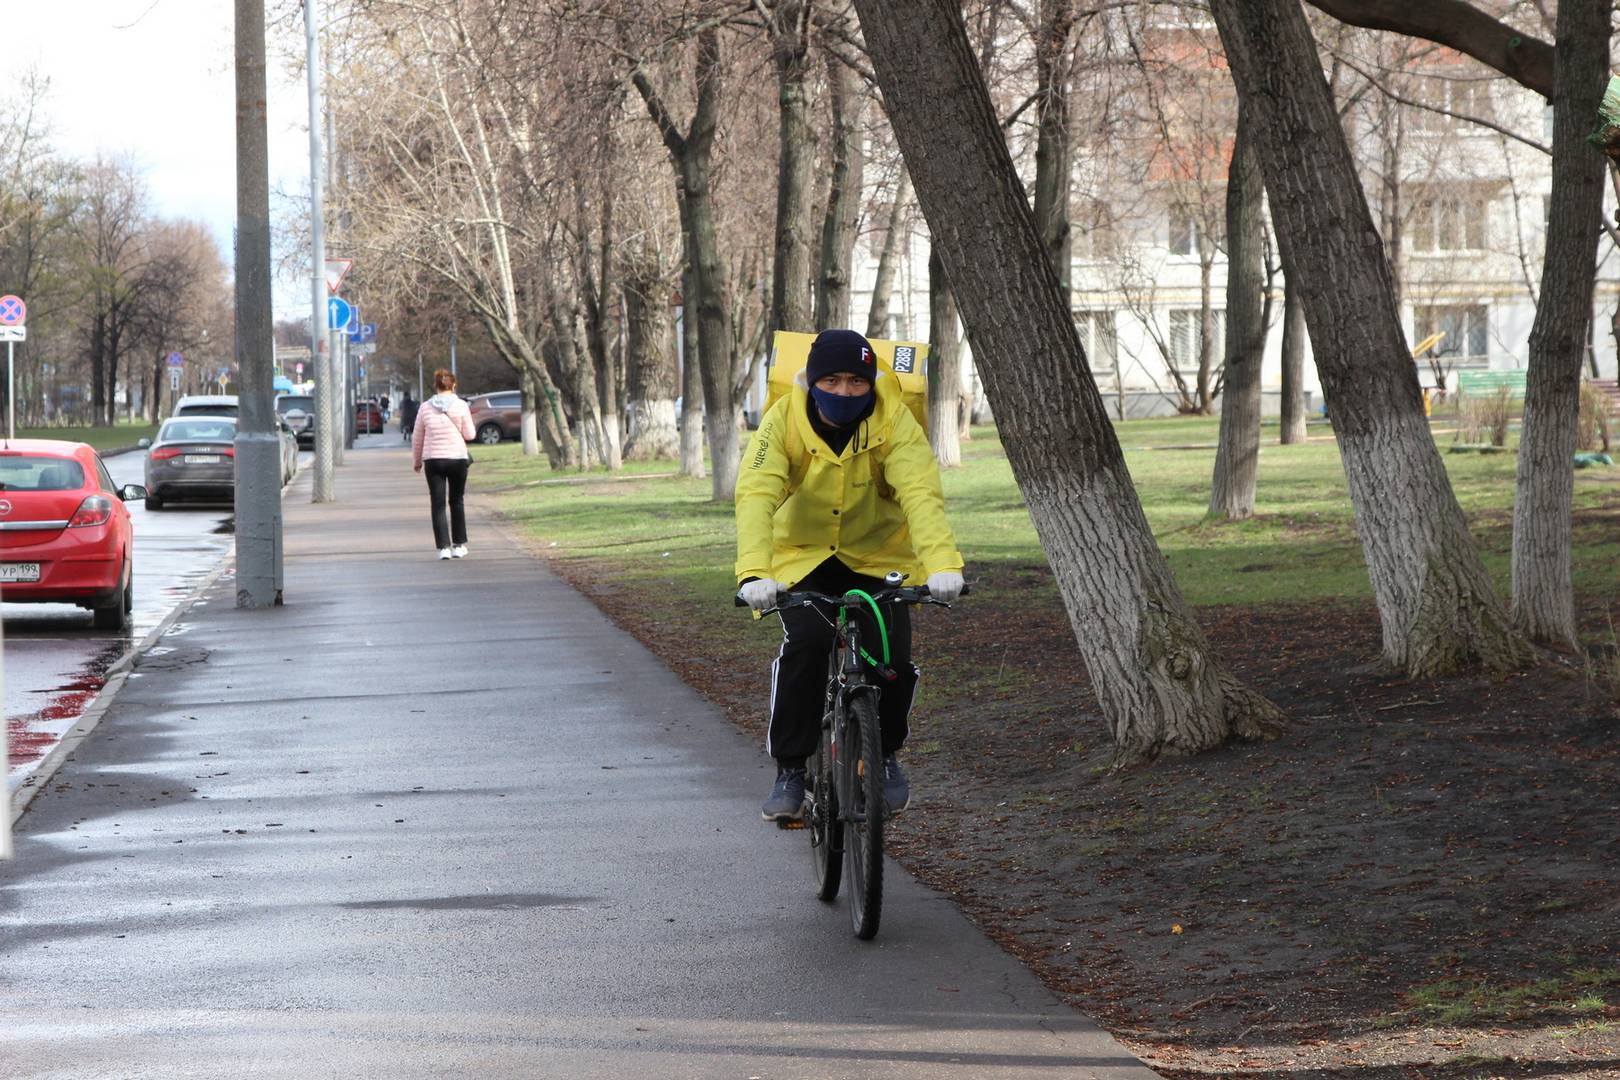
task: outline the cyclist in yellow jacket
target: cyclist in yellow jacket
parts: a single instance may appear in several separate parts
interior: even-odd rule
[[[810,349],[803,381],[765,413],[742,461],[736,492],[739,595],[757,612],[773,607],[779,590],[799,589],[839,596],[853,587],[869,591],[884,588],[883,575],[898,569],[913,583],[924,577],[932,596],[949,603],[961,593],[963,563],[945,516],[938,468],[924,431],[903,402],[899,384],[879,371],[869,342],[853,330],[820,332]],[[816,607],[783,611],[784,643],[773,667],[770,723],[766,750],[777,760],[778,775],[761,813],[766,820],[790,820],[801,815],[805,789],[805,762],[819,740],[827,657],[834,637],[832,613]],[[892,813],[909,805],[909,785],[895,756],[903,743],[919,670],[911,663],[909,608],[897,605],[886,610],[893,680],[884,684],[879,708],[885,764],[884,796]]]

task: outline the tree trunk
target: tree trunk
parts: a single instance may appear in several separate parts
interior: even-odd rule
[[[1034,217],[1047,253],[1068,303],[1071,288],[1070,165],[1070,146],[1068,110],[1068,49],[1075,18],[1073,0],[1041,0],[1035,46],[1037,139],[1035,155]]]
[[[769,29],[778,81],[779,137],[775,247],[772,278],[771,329],[804,332],[815,331],[812,297],[812,180],[815,134],[811,120],[809,28],[810,0],[776,0]],[[715,471],[717,478],[723,472],[717,462]]]
[[[931,245],[929,264],[930,344],[927,368],[928,406],[928,435],[937,461],[943,467],[957,467],[961,465],[959,388],[961,379],[961,351],[958,327],[958,309],[938,253]]]
[[[879,0],[854,0],[891,121],[973,344],[975,356],[994,406],[1003,443],[1056,578],[1120,762],[1203,751],[1233,738],[1266,736],[1282,723],[1277,709],[1230,674],[1191,617],[1152,536],[1014,164],[965,30],[957,0],[928,0],[899,6]]]
[[[829,96],[832,118],[832,169],[821,236],[819,283],[814,324],[817,329],[842,328],[850,325],[850,289],[854,242],[863,186],[864,158],[862,147],[862,123],[866,99],[860,76],[830,52],[827,60]]]
[[[618,393],[621,380],[617,367],[617,272],[614,256],[613,209],[612,185],[605,185],[601,197],[600,236],[594,260],[582,186],[578,202],[581,239],[580,262],[585,339],[594,375],[592,410],[599,439],[602,462],[611,471],[622,467]]]
[[[1304,444],[1307,439],[1307,414],[1304,386],[1304,348],[1307,334],[1303,306],[1300,300],[1295,278],[1284,259],[1285,296],[1282,347],[1280,444]]]
[[[680,451],[680,436],[675,419],[676,367],[667,291],[656,276],[626,278],[624,293],[627,305],[627,377],[630,414],[628,435],[624,450],[625,460],[644,461],[676,458]]]
[[[703,446],[703,382],[698,358],[700,350],[696,316],[692,301],[696,288],[693,271],[689,263],[683,273],[683,305],[681,323],[681,393],[680,416],[681,457],[680,474],[702,479],[706,474]]]
[[[520,374],[521,407],[520,420],[520,431],[523,456],[536,456],[539,452],[538,427],[537,413],[539,408],[538,395],[533,374],[527,370]]]
[[[1530,336],[1526,395],[1517,474],[1512,554],[1512,612],[1515,625],[1532,640],[1578,649],[1571,570],[1572,457],[1575,447],[1581,376],[1596,270],[1596,252],[1601,223],[1605,163],[1602,155],[1584,141],[1603,96],[1608,74],[1610,0],[1562,0],[1557,11],[1552,182],[1547,239],[1536,316]]]
[[[1199,415],[1208,415],[1213,412],[1214,352],[1215,346],[1212,273],[1213,267],[1213,246],[1201,235],[1199,331],[1197,379],[1194,393],[1196,410]]]
[[[1476,662],[1499,670],[1521,665],[1533,658],[1526,641],[1514,631],[1479,557],[1423,414],[1416,369],[1403,336],[1390,273],[1308,25],[1296,0],[1213,0],[1212,8],[1243,106],[1255,106],[1258,154],[1284,256],[1294,268],[1334,425],[1370,578],[1382,620],[1384,660],[1415,678],[1438,675]]]
[[[1253,118],[1251,109],[1240,108],[1226,195],[1226,218],[1228,241],[1228,270],[1226,292],[1226,359],[1218,442],[1209,508],[1210,516],[1235,520],[1249,518],[1254,512],[1260,439],[1261,375],[1265,338],[1265,277],[1263,244],[1263,189],[1252,145]]]
[[[871,339],[887,338],[891,302],[899,258],[899,250],[903,239],[906,207],[910,193],[910,177],[903,163],[899,169],[894,196],[875,273],[874,285],[865,336]]]
[[[161,404],[164,391],[163,386],[166,355],[160,347],[155,354],[152,369],[152,382],[153,392],[148,403],[147,415],[150,423],[157,424],[161,418]]]

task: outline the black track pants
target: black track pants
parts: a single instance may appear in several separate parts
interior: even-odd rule
[[[464,505],[464,494],[469,463],[467,459],[435,459],[423,461],[430,496],[432,524],[436,547],[442,549],[454,545],[466,545],[467,539]],[[446,506],[448,502],[448,524],[446,520]]]
[[[834,612],[819,608],[796,608],[783,611],[784,643],[772,671],[771,714],[766,750],[782,764],[797,766],[816,749],[819,739],[829,656],[834,640]],[[908,721],[919,673],[911,661],[911,627],[909,607],[885,604],[883,612],[890,643],[890,667],[896,675],[892,681],[877,680],[882,689],[879,709],[884,755],[898,752],[908,734]],[[871,592],[885,587],[882,580],[857,574],[835,558],[828,559],[793,588],[839,596],[851,588]],[[868,653],[881,660],[881,644],[868,608],[860,622],[862,644]]]

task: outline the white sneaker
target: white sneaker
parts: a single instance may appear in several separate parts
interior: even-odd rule
[[[452,558],[462,558],[467,555],[468,549],[465,544],[454,545],[450,550]]]
[[[452,549],[448,547],[438,549],[438,554],[437,556],[439,560],[447,560],[452,558]]]

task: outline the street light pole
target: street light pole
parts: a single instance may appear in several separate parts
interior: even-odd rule
[[[314,0],[305,0],[304,9],[307,52],[306,64],[308,81],[312,249],[312,313],[311,336],[316,381],[315,394],[315,467],[312,501],[318,504],[335,500],[333,470],[333,431],[331,401],[334,373],[327,329],[325,274],[324,182],[322,166],[322,152],[318,34]]]
[[[450,370],[453,377],[457,375],[457,359],[456,354],[457,336],[456,325],[453,319],[449,325],[449,348]]]
[[[235,444],[235,540],[238,608],[266,608],[281,603],[281,447],[273,404],[271,267],[264,0],[235,0],[237,186],[237,234],[235,272],[236,353],[239,384],[239,412]]]

